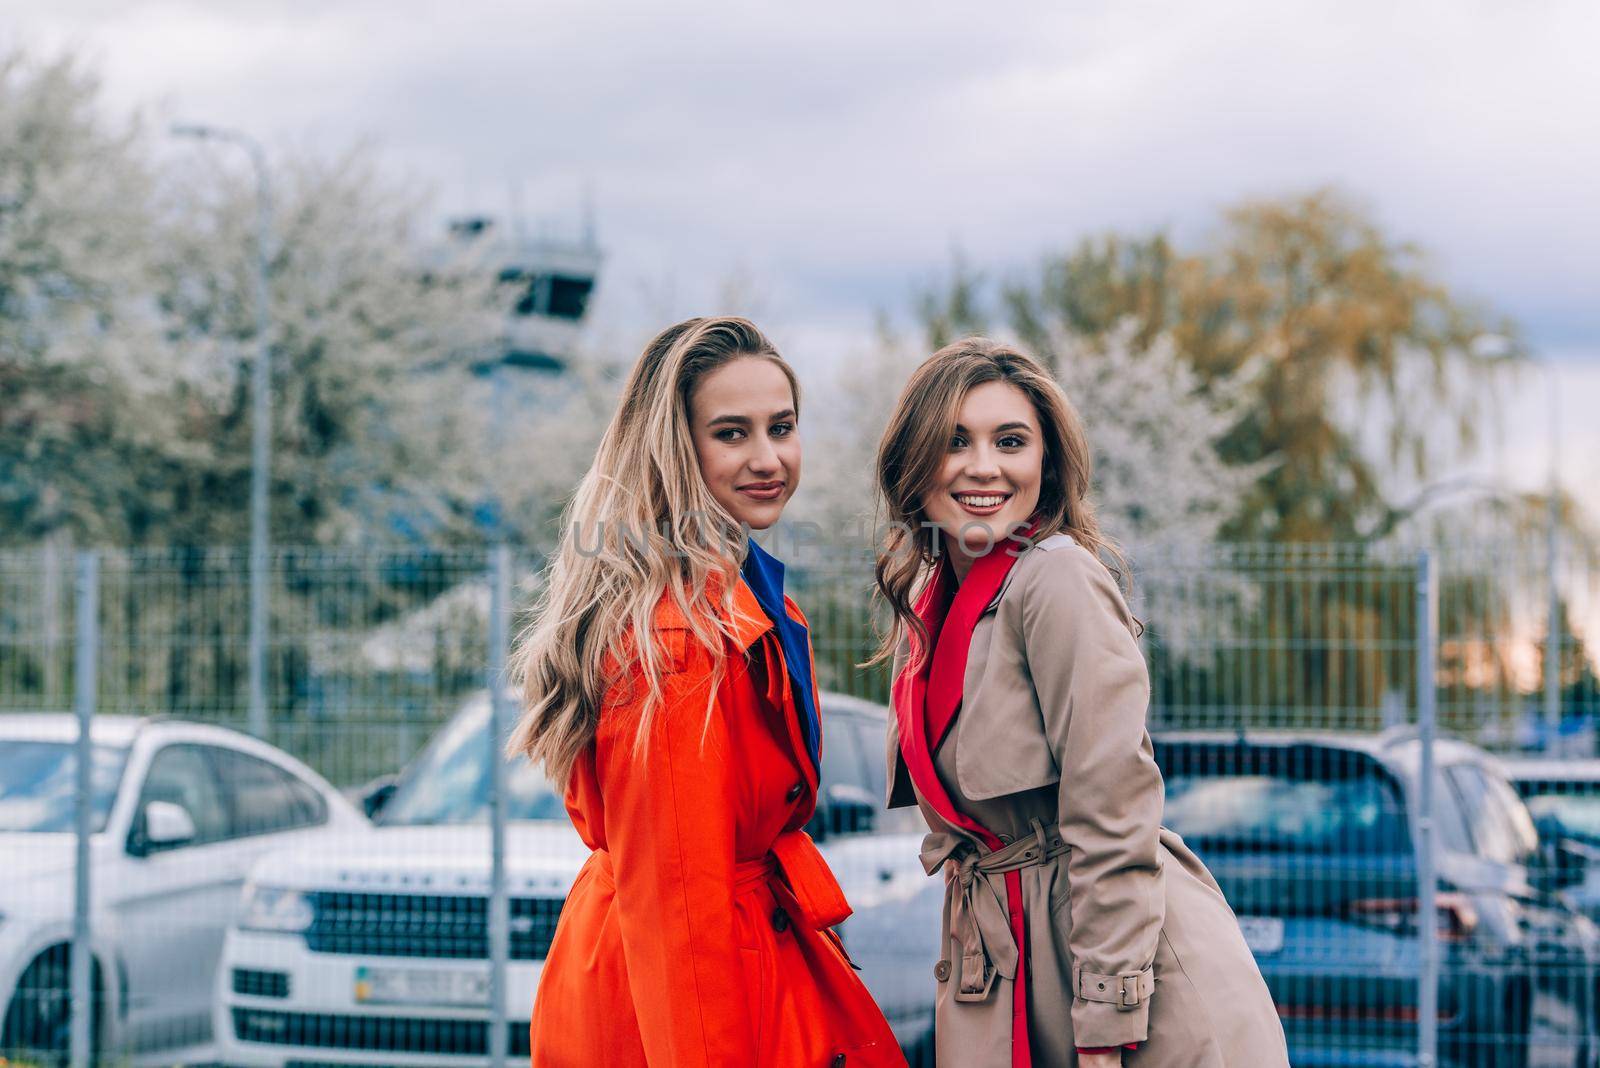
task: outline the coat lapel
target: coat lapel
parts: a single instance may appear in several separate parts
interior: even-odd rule
[[[927,692],[927,727],[929,752],[937,752],[960,708],[963,696],[965,672],[974,629],[994,599],[1018,557],[1001,545],[975,562],[951,601],[937,640],[929,672]]]
[[[735,652],[745,655],[761,655],[767,678],[767,696],[780,711],[795,763],[815,798],[819,785],[819,769],[810,756],[810,750],[795,707],[785,660],[776,635],[776,628],[742,577],[736,578],[727,602],[721,601],[724,577],[715,573],[707,579],[706,599],[725,611],[730,630],[729,639]],[[652,621],[658,629],[690,629],[687,617],[669,591],[659,601]],[[790,599],[784,597],[785,613],[801,625],[807,621]],[[810,680],[815,694],[815,670],[813,662],[810,672]],[[754,651],[758,642],[762,649]]]

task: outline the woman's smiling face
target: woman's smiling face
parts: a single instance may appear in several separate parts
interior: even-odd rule
[[[997,380],[975,386],[963,397],[946,457],[932,487],[922,494],[921,505],[928,519],[940,528],[958,574],[963,577],[972,557],[983,554],[1003,538],[1026,524],[1038,506],[1045,452],[1037,412],[1028,397],[1016,386]]]
[[[758,531],[774,525],[799,483],[802,450],[796,427],[796,401],[787,376],[776,362],[762,357],[738,357],[708,374],[694,387],[689,402],[691,430],[702,476],[714,498],[736,521]]]

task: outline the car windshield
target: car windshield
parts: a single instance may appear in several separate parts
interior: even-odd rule
[[[379,814],[379,822],[388,825],[448,824],[487,821],[489,801],[488,709],[474,707],[460,713],[450,721],[399,781],[394,794]],[[514,820],[564,820],[568,817],[561,798],[529,761],[520,758],[507,761],[505,781],[509,792],[508,818]]]
[[[9,739],[0,745],[0,832],[71,832],[75,825],[76,768],[76,743]],[[93,833],[103,830],[113,804],[127,758],[127,747],[95,744],[91,748],[90,797],[90,825]]]
[[[1580,784],[1573,793],[1541,793],[1525,798],[1528,809],[1535,819],[1552,814],[1568,834],[1593,842],[1600,842],[1600,793],[1595,790],[1600,784]]]
[[[1285,761],[1271,756],[1240,760],[1230,753],[1217,760],[1182,760],[1166,774],[1165,824],[1184,838],[1213,849],[1240,849],[1320,854],[1394,854],[1410,847],[1406,816],[1394,781],[1376,765],[1329,758]]]

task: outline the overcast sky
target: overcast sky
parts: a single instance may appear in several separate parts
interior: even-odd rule
[[[434,186],[443,209],[503,211],[515,197],[529,214],[575,230],[586,188],[592,189],[608,263],[602,281],[609,328],[630,350],[664,319],[711,310],[731,278],[802,369],[834,365],[869,342],[875,311],[903,312],[914,285],[942,271],[955,247],[992,276],[1014,274],[1090,232],[1168,227],[1184,241],[1201,239],[1223,205],[1333,183],[1369,203],[1392,234],[1419,243],[1458,292],[1517,318],[1542,353],[1564,363],[1571,395],[1600,406],[1600,6],[1592,0],[1383,0],[902,4],[813,0],[803,5],[553,2],[518,0],[0,0],[0,43],[86,52],[102,70],[111,107],[237,125],[280,147],[374,141],[394,166]],[[1600,484],[1600,441],[1576,409],[1566,414],[1570,478]],[[1544,422],[1537,398],[1509,406],[1533,414],[1537,435],[1515,428],[1501,467],[1538,454]]]

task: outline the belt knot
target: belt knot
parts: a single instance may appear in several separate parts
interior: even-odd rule
[[[948,936],[944,943],[940,974],[947,974],[952,939],[961,947],[961,980],[953,998],[958,1001],[980,1001],[986,998],[997,975],[1013,981],[1020,953],[1010,925],[1004,877],[1007,872],[1042,865],[1069,851],[1056,828],[1046,829],[1040,819],[1032,820],[1033,834],[991,852],[964,836],[948,832],[936,832],[925,836],[921,859],[929,875],[951,861],[955,866],[947,897]]]

